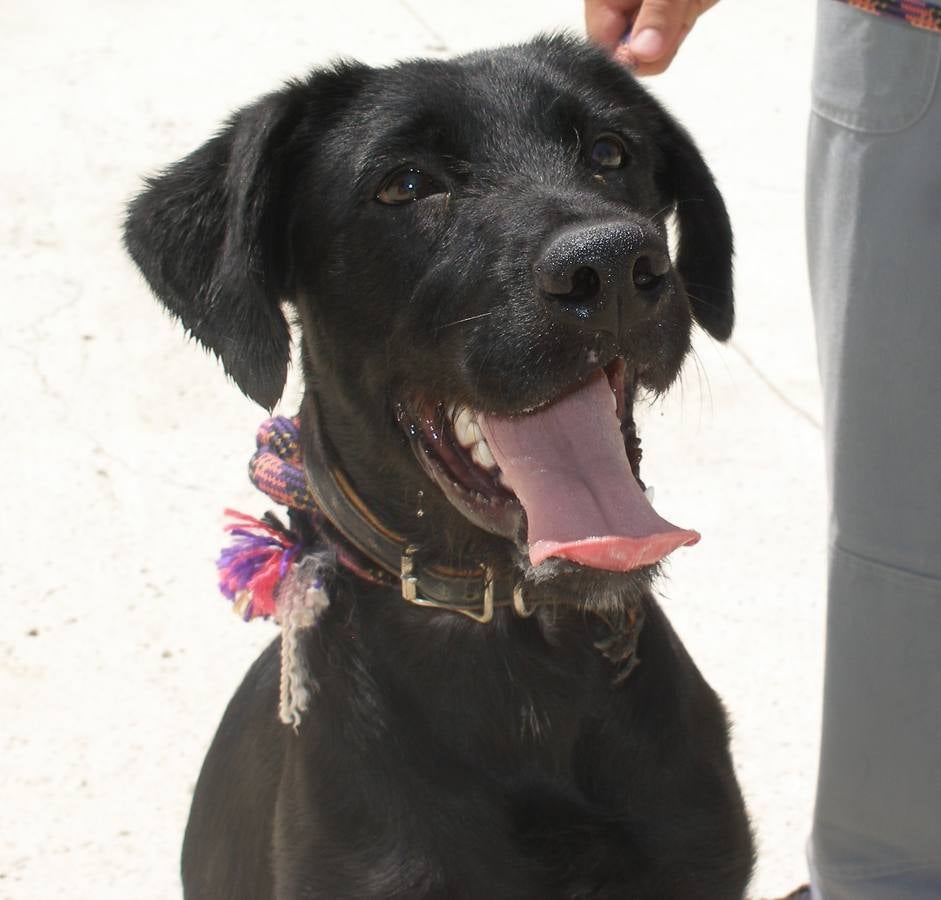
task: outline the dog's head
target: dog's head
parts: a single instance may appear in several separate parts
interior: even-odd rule
[[[673,548],[696,538],[661,521],[642,497],[632,407],[635,389],[664,390],[673,381],[688,349],[693,321],[721,340],[732,328],[731,233],[726,210],[707,167],[688,135],[631,76],[598,52],[570,39],[549,38],[449,61],[412,61],[384,70],[346,63],[311,75],[237,113],[218,136],[155,179],[130,206],[126,245],[160,299],[213,352],[245,393],[269,409],[281,396],[291,349],[283,304],[292,306],[302,327],[306,389],[316,395],[323,426],[357,492],[400,533],[456,558],[504,562],[528,546],[533,575],[578,568],[641,572]],[[667,222],[675,214],[679,237],[675,259],[668,248]]]

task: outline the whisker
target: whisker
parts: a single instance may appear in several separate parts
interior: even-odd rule
[[[692,293],[688,290],[689,284],[687,284],[687,295],[690,299],[695,301],[704,306],[716,309],[724,309],[724,304],[720,305],[709,301],[704,298]]]
[[[480,380],[483,376],[487,363],[490,357],[496,350],[496,345],[491,343],[487,348],[483,355],[477,368],[477,373],[472,388],[472,392],[475,400],[480,397]]]
[[[689,351],[690,357],[694,362],[697,375],[699,388],[700,406],[699,414],[701,424],[703,415],[703,402],[708,399],[709,415],[714,418],[714,400],[709,377],[700,355],[694,346],[691,346]]]
[[[452,321],[448,323],[438,326],[436,326],[435,331],[438,331],[458,325],[488,317],[492,314],[491,311],[479,314]]]
[[[662,215],[667,212],[675,208],[675,202],[670,202],[662,207],[661,209],[656,212],[650,218],[657,219]]]
[[[684,282],[687,287],[698,288],[714,288],[715,286],[704,283],[700,283],[689,281]]]

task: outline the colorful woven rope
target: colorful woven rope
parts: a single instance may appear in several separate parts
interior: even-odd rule
[[[221,592],[233,602],[235,610],[247,621],[253,618],[279,616],[278,592],[295,565],[310,553],[329,553],[338,565],[365,580],[375,583],[388,583],[389,577],[337,534],[319,508],[309,488],[301,450],[299,418],[273,417],[262,423],[256,437],[256,451],[249,462],[249,477],[254,485],[277,503],[288,508],[294,530],[288,529],[270,513],[261,520],[227,509],[224,529],[233,537],[232,545],[223,550],[217,562]]]
[[[256,438],[257,449],[249,464],[249,477],[255,486],[281,505],[316,515],[319,511],[309,489],[301,452],[299,418],[279,417],[268,418],[259,428]]]
[[[281,672],[279,716],[283,722],[298,728],[317,685],[309,671],[299,632],[314,627],[329,605],[325,583],[336,559],[328,547],[306,543],[300,535],[285,527],[270,513],[261,520],[227,509],[225,529],[232,537],[232,545],[222,550],[218,562],[220,590],[233,602],[233,608],[246,620],[274,617],[281,627]],[[264,422],[257,435],[257,449],[250,462],[249,471],[252,482],[278,503],[287,506],[294,520],[303,515],[315,533],[322,519],[307,485],[306,473],[301,459],[299,426],[296,419],[277,417]]]
[[[874,14],[903,20],[914,27],[941,32],[941,3],[934,0],[840,0],[860,10]]]
[[[235,610],[247,621],[257,617],[267,618],[278,614],[278,591],[303,552],[302,542],[296,534],[286,528],[271,514],[260,520],[232,510],[226,510],[224,528],[233,538],[231,545],[223,550],[217,562],[221,592],[233,602]],[[281,505],[316,518],[317,510],[307,486],[306,475],[301,461],[299,428],[296,420],[282,416],[264,421],[256,437],[257,449],[249,464],[249,476],[253,484]]]

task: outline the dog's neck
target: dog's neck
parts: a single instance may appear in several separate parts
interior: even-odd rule
[[[534,617],[544,635],[549,635],[574,617],[602,624],[605,636],[594,647],[616,665],[620,677],[626,677],[636,662],[635,647],[641,628],[647,590],[642,587],[612,589],[610,585],[567,585],[564,573],[552,579],[551,586],[527,582],[526,597],[520,581],[509,571],[496,574],[482,564],[477,569],[459,570],[422,558],[421,551],[379,520],[358,495],[337,463],[328,440],[321,430],[314,405],[305,400],[304,420],[279,417],[266,421],[258,431],[258,449],[250,464],[250,476],[257,487],[277,502],[288,507],[292,527],[305,551],[330,550],[337,565],[361,581],[375,585],[383,593],[400,597],[415,606],[460,613],[479,622],[488,622],[499,612],[502,621]],[[570,599],[565,604],[553,598],[566,596]]]
[[[457,566],[432,545],[426,545],[391,525],[357,490],[353,480],[339,463],[339,457],[323,425],[323,418],[313,391],[307,390],[298,420],[294,420],[299,468],[297,476],[305,492],[305,501],[291,501],[288,506],[303,506],[301,518],[310,524],[305,543],[324,544],[334,552],[340,565],[360,578],[380,585],[414,606],[458,612],[479,622],[491,621],[496,610],[505,608],[521,618],[529,618],[534,611],[566,606],[619,622],[639,606],[651,583],[623,582],[607,573],[566,572],[566,566],[542,566],[540,574],[528,569],[528,560],[519,555],[515,564],[509,560],[500,566],[487,559],[462,558],[462,565]]]
[[[342,546],[340,561],[362,578],[397,589],[404,600],[416,605],[459,612],[481,622],[489,621],[497,607],[512,607],[519,616],[528,617],[532,611],[525,598],[521,577],[509,568],[498,571],[482,562],[460,569],[433,558],[421,547],[380,519],[356,490],[337,461],[337,455],[323,429],[320,412],[312,392],[307,391],[300,418],[300,446],[308,491],[320,517],[315,528],[333,546]]]

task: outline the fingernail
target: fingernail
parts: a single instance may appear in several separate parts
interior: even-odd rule
[[[616,49],[613,56],[614,60],[621,65],[629,69],[636,69],[637,62],[632,53],[628,44],[622,42]]]
[[[654,61],[662,55],[664,50],[664,38],[660,32],[652,28],[646,28],[631,38],[630,47],[633,56],[645,61]]]

